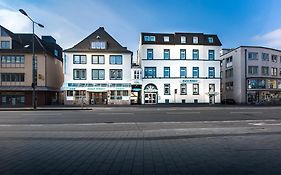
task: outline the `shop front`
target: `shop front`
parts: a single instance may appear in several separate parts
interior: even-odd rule
[[[88,105],[97,105],[118,104],[130,104],[131,86],[130,84],[87,84],[71,83],[66,84],[68,85],[64,85],[63,89],[66,93],[65,94],[65,104],[83,104],[81,103]]]
[[[250,79],[248,80],[247,99],[247,103],[250,104],[281,104],[281,80],[277,79]]]

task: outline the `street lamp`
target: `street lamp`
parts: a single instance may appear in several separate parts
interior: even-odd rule
[[[37,70],[35,66],[35,46],[34,41],[35,37],[34,30],[34,24],[36,24],[40,27],[43,28],[45,27],[41,24],[36,22],[29,16],[28,15],[23,9],[19,9],[20,12],[31,20],[32,22],[33,31],[32,36],[32,85],[31,85],[33,90],[32,97],[32,103],[33,109],[36,109],[37,108],[36,95],[35,89],[37,85]]]

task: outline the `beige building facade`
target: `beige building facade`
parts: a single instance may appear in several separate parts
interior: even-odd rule
[[[0,52],[1,63],[0,64],[0,106],[30,106],[32,103],[32,41],[32,34],[15,34],[0,25],[1,34],[0,39],[1,43]],[[60,88],[63,82],[62,49],[51,36],[43,36],[41,40],[36,35],[35,40],[35,61],[37,73],[37,85],[35,89],[37,98],[37,105],[42,105],[57,104],[61,102],[60,94],[61,94]]]

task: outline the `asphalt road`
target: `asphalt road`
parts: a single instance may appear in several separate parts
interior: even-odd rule
[[[218,107],[179,107],[159,108],[118,107],[114,108],[95,108],[89,111],[18,111],[0,112],[0,175],[48,174],[53,175],[58,174],[62,175],[119,174],[180,174],[184,175],[189,174],[199,175],[204,174],[231,174],[235,175],[240,174],[277,174],[281,174],[281,119],[281,107],[261,107],[257,108],[247,107],[230,107],[224,108]]]
[[[243,120],[252,120],[275,119],[281,119],[281,107],[209,107],[180,107],[154,108],[122,107],[102,107],[98,108],[93,108],[93,110],[89,110],[57,111],[7,111],[9,112],[0,111],[0,124],[44,124],[81,123],[112,123],[135,122],[177,122],[200,121],[220,121]]]

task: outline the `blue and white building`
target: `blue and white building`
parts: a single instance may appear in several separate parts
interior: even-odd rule
[[[141,66],[143,71],[142,90],[142,104],[173,103],[208,103],[212,104],[216,103],[220,103],[220,59],[219,61],[221,47],[221,43],[217,35],[212,35],[200,33],[141,33],[138,55],[138,62]]]

